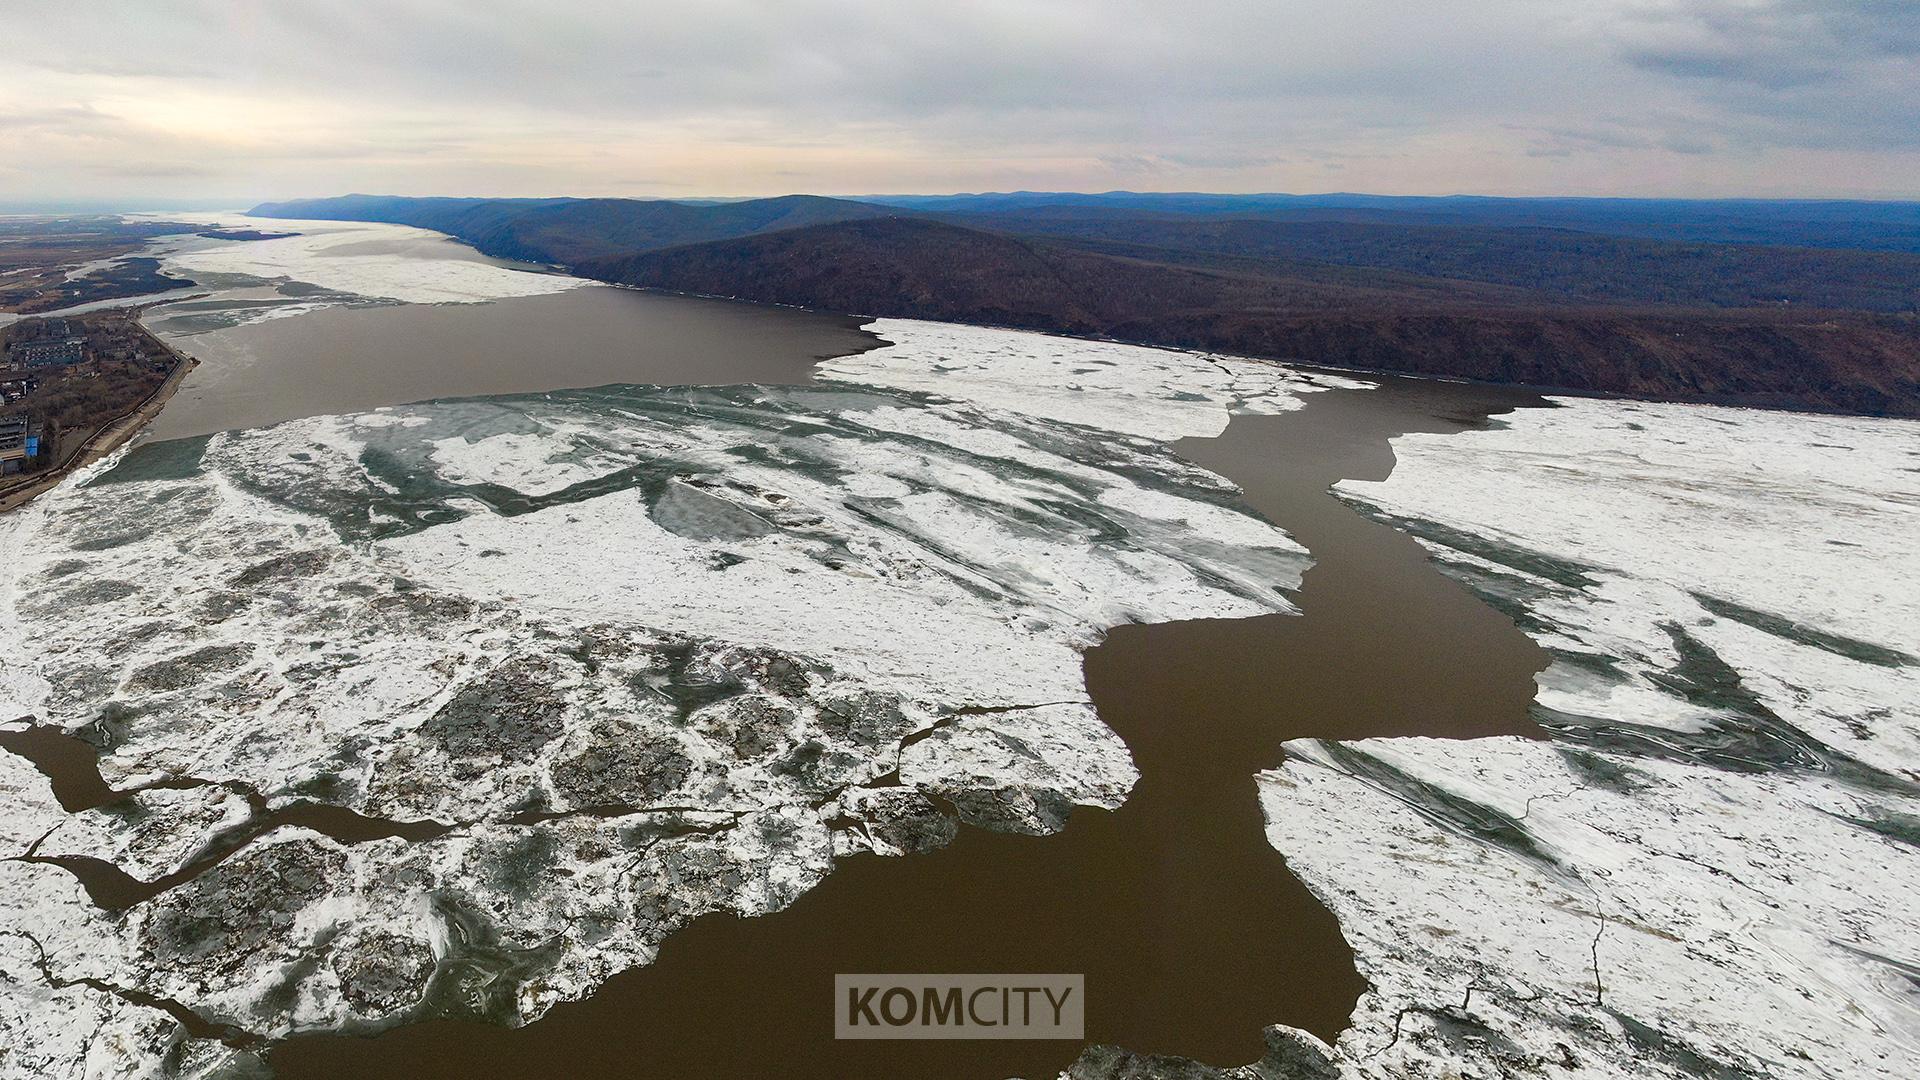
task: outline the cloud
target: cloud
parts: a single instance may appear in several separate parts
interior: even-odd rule
[[[1751,146],[1865,150],[1920,147],[1920,4],[1902,0],[1670,0],[1629,9],[1609,31],[1620,57],[1634,69],[1690,86],[1703,131],[1716,130],[1729,142]]]
[[[1683,77],[1721,80],[1775,90],[1846,80],[1886,60],[1907,61],[1920,54],[1920,7],[1907,0],[1691,0],[1685,3],[1664,4],[1633,13],[1622,26],[1622,51],[1628,62],[1643,69]]]
[[[22,133],[40,131],[50,131],[76,133],[81,132],[120,129],[124,127],[122,121],[87,105],[77,104],[51,107],[29,107],[0,110],[0,132]]]
[[[189,163],[171,162],[145,162],[130,161],[96,164],[89,167],[94,174],[108,177],[140,180],[205,179],[219,176],[219,170],[213,166]]]
[[[1384,0],[970,0],[712,0],[693,7],[580,0],[562,6],[525,0],[396,0],[374,5],[242,5],[206,0],[116,11],[45,0],[13,0],[0,68],[0,159],[38,163],[0,185],[0,199],[76,187],[91,194],[221,194],[237,199],[346,189],[478,194],[779,193],[801,182],[825,192],[1111,186],[1118,179],[1163,188],[1311,190],[1329,161],[1348,165],[1343,185],[1383,190],[1586,191],[1656,176],[1670,191],[1737,192],[1775,185],[1782,153],[1846,153],[1849,173],[1798,170],[1852,190],[1913,186],[1920,4],[1896,0],[1586,0],[1556,6],[1521,0],[1411,6]]]

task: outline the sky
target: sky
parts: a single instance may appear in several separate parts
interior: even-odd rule
[[[1044,190],[1159,190],[1688,196],[1920,197],[1920,1],[1892,0],[813,0],[635,3],[438,0],[95,3],[7,0],[0,12],[0,204],[248,204],[257,200],[341,194],[724,196]]]

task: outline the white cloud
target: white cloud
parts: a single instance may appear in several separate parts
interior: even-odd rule
[[[260,198],[354,190],[455,193],[768,194],[798,186],[829,192],[1055,187],[1315,189],[1339,170],[1341,186],[1391,191],[1770,193],[1817,177],[1822,193],[1916,193],[1915,52],[1920,45],[1920,6],[1900,0],[1572,0],[1556,6],[1513,0],[1406,5],[1379,0],[976,0],[967,4],[873,0],[715,1],[696,5],[419,0],[374,4],[244,5],[209,2],[117,9],[32,0],[8,5],[9,46],[0,60],[0,160],[35,164],[0,180],[0,201],[80,195]]]

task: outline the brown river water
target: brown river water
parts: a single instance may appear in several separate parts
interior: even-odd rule
[[[1128,742],[1142,779],[1114,813],[1078,808],[1063,833],[1038,839],[964,829],[954,846],[929,856],[851,858],[785,912],[752,920],[710,915],[668,941],[653,965],[619,974],[595,994],[515,1031],[456,1021],[425,1022],[369,1038],[328,1036],[294,1039],[269,1059],[282,1078],[785,1077],[799,1079],[1052,1077],[1082,1052],[1081,1043],[1025,1041],[834,1041],[831,1018],[833,975],[857,972],[1072,972],[1086,975],[1086,1040],[1231,1066],[1259,1058],[1263,1026],[1280,1021],[1335,1039],[1365,987],[1337,924],[1265,840],[1254,775],[1281,763],[1284,739],[1414,735],[1461,737],[1533,733],[1526,709],[1545,656],[1517,628],[1435,571],[1412,539],[1352,512],[1326,491],[1338,478],[1385,478],[1393,460],[1386,440],[1405,431],[1456,431],[1537,399],[1522,393],[1394,378],[1379,390],[1316,393],[1302,412],[1235,419],[1222,438],[1181,441],[1178,452],[1241,483],[1252,505],[1290,531],[1317,559],[1297,597],[1303,615],[1122,626],[1085,657],[1086,685],[1101,717]]]
[[[1541,399],[1521,391],[1387,377],[1378,390],[1316,392],[1293,414],[1236,417],[1221,437],[1180,441],[1178,453],[1241,484],[1248,502],[1307,546],[1315,560],[1295,598],[1302,615],[1121,626],[1084,657],[1087,689],[1103,720],[1127,741],[1141,778],[1118,811],[1076,810],[1063,833],[1036,839],[964,828],[953,846],[928,856],[851,858],[784,912],[752,920],[710,915],[667,941],[654,965],[618,974],[588,1000],[559,1006],[531,1026],[510,1030],[461,1021],[427,1021],[372,1037],[304,1036],[274,1049],[269,1063],[281,1078],[610,1078],[787,1077],[799,1079],[1052,1077],[1082,1052],[1083,1043],[1024,1041],[834,1041],[831,996],[835,973],[1084,973],[1087,1041],[1233,1066],[1259,1058],[1264,1025],[1284,1022],[1335,1039],[1365,986],[1336,922],[1265,840],[1254,774],[1281,764],[1285,739],[1533,734],[1526,710],[1545,657],[1517,628],[1434,570],[1412,539],[1357,514],[1327,491],[1340,478],[1383,479],[1393,466],[1388,439],[1407,431],[1456,432]],[[875,346],[854,319],[597,287],[471,306],[338,309],[177,339],[204,363],[162,415],[151,437],[169,438],[434,397],[630,382],[802,382],[817,359]],[[73,807],[111,798],[86,754],[61,736],[13,736],[7,748],[36,759]],[[108,868],[92,868],[106,907],[139,901]]]
[[[815,361],[877,347],[877,339],[858,330],[864,320],[765,306],[588,285],[559,293],[504,299],[482,304],[342,307],[178,337],[152,317],[157,332],[201,361],[154,423],[147,438],[156,441],[438,398],[527,392],[626,383],[682,384],[738,382],[772,384],[806,382]]]

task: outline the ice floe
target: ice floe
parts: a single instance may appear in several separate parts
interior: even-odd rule
[[[827,361],[819,368],[819,377],[923,392],[971,403],[989,411],[1003,410],[1159,440],[1218,436],[1233,413],[1281,413],[1296,407],[1302,389],[1369,386],[1365,381],[1305,372],[1264,361],[1008,331],[976,326],[881,318],[866,328],[897,346]]]
[[[398,225],[363,222],[283,220],[263,222],[235,214],[175,214],[162,217],[215,227],[291,234],[270,239],[234,240],[200,237],[165,239],[154,246],[164,269],[193,278],[221,293],[240,297],[249,286],[280,286],[272,301],[261,299],[229,307],[249,320],[290,316],[332,304],[359,300],[425,304],[470,303],[563,291],[590,283],[564,274],[533,272],[490,259],[440,233]]]
[[[778,911],[830,871],[835,856],[927,850],[966,824],[1026,834],[1059,829],[1074,805],[1117,806],[1136,778],[1127,749],[1086,703],[1078,652],[1118,622],[1285,612],[1307,557],[1281,530],[1241,508],[1229,483],[1174,456],[1159,439],[1220,430],[1233,409],[1282,410],[1323,384],[1280,367],[1086,343],[1097,378],[1029,400],[1009,388],[1071,358],[1075,343],[1037,335],[888,322],[890,345],[812,387],[609,388],[436,402],[157,444],[99,466],[1,523],[11,556],[0,576],[0,706],[10,735],[69,736],[95,748],[104,805],[64,808],[24,759],[0,753],[7,844],[0,949],[0,1032],[16,1047],[0,1076],[223,1068],[298,1030],[367,1031],[436,1014],[525,1022],[653,955],[663,937],[705,911]],[[924,374],[974,349],[991,349],[1007,385],[978,371],[945,394],[925,387]]]
[[[1920,1074],[1920,756],[1920,423],[1677,405],[1563,399],[1558,408],[1517,411],[1487,432],[1396,439],[1397,467],[1385,483],[1339,486],[1356,504],[1420,537],[1446,571],[1512,616],[1552,654],[1534,709],[1547,738],[1450,742],[1421,739],[1289,744],[1287,765],[1261,779],[1270,841],[1337,915],[1372,988],[1331,1057],[1345,1075],[1782,1076],[1906,1077]]]

